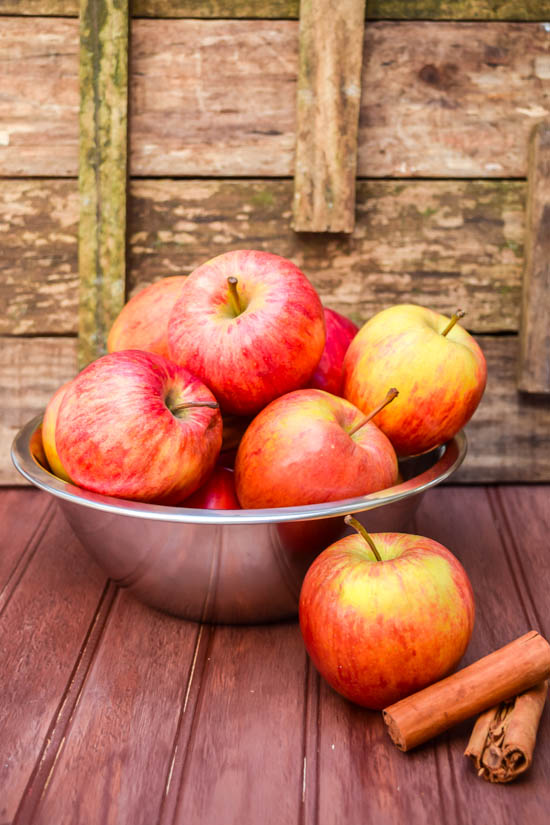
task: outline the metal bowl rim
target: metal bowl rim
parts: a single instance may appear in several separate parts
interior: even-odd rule
[[[11,450],[12,461],[20,474],[35,486],[65,501],[117,515],[158,521],[212,525],[266,524],[283,522],[306,521],[366,511],[420,494],[444,481],[458,469],[466,456],[467,443],[466,434],[462,430],[452,439],[438,448],[440,455],[434,465],[407,482],[361,497],[311,505],[251,510],[211,510],[161,505],[123,499],[97,494],[61,480],[42,467],[31,453],[29,441],[43,419],[41,414],[24,425],[14,438]]]

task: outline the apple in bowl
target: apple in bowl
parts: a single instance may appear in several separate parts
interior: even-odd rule
[[[364,411],[369,410],[389,381],[399,387],[400,397],[376,416],[375,422],[391,440],[399,456],[405,456],[423,453],[451,439],[470,419],[477,407],[485,389],[487,372],[485,358],[475,339],[457,323],[463,313],[459,312],[450,318],[418,305],[397,305],[379,312],[366,323],[352,341],[344,359],[344,397]]]
[[[192,374],[159,355],[138,350],[126,350],[105,355],[88,365],[66,388],[59,408],[55,433],[55,442],[61,463],[74,483],[86,489],[106,495],[165,504],[178,504],[200,487],[212,471],[219,454],[222,441],[222,420],[216,400],[208,388]]]
[[[167,333],[169,319],[174,305],[186,280],[186,276],[169,276],[153,283],[136,293],[124,306],[115,320],[109,332],[107,343],[108,353],[129,349],[138,349],[159,354],[168,358],[168,348]]]
[[[250,250],[237,250],[220,255],[204,264],[190,274],[173,309],[168,326],[168,335],[170,358],[191,371],[212,390],[224,412],[243,416],[255,414],[275,398],[306,384],[320,360],[325,343],[325,329],[323,309],[318,295],[304,274],[289,260],[266,252]]]
[[[464,569],[456,557],[444,546],[429,538],[401,533],[381,533],[369,535],[356,520],[348,516],[345,520],[358,531],[339,540],[325,550],[314,560],[304,579],[299,599],[299,621],[306,649],[319,672],[336,691],[351,701],[368,708],[378,710],[442,678],[454,669],[465,652],[473,629],[475,609],[471,584]]]
[[[383,404],[388,404],[397,394],[396,390],[390,391],[382,403],[367,417],[346,400],[317,389],[304,389],[289,393],[275,400],[255,417],[240,442],[235,463],[235,481],[238,498],[243,508],[266,508],[304,505],[359,497],[394,485],[398,477],[397,457],[389,440],[370,419]]]
[[[308,384],[309,387],[320,389],[335,395],[342,395],[343,387],[343,363],[348,347],[360,328],[352,321],[334,310],[324,307],[326,338],[325,346],[320,360]]]

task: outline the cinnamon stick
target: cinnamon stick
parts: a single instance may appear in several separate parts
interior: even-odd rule
[[[490,782],[497,783],[506,783],[515,779],[529,768],[532,761],[538,727],[548,690],[548,683],[544,680],[533,688],[506,702],[502,702],[484,713],[477,719],[464,755],[471,759],[479,776]]]
[[[446,678],[386,708],[383,714],[390,736],[398,748],[406,752],[460,722],[533,687],[550,676],[550,644],[535,631],[531,631],[514,641]]]

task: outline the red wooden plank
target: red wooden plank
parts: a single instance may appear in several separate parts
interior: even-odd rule
[[[187,691],[199,626],[153,611],[123,592],[116,601],[107,627],[71,721],[65,742],[60,744],[54,771],[50,777],[32,821],[34,825],[74,821],[80,824],[111,822],[149,825],[157,822],[169,781],[175,739],[180,713]]]
[[[40,756],[52,722],[64,702],[72,700],[70,680],[80,656],[105,583],[105,578],[77,542],[61,514],[55,511],[55,516],[40,539],[39,545],[5,607],[0,620],[0,649],[2,653],[2,666],[0,670],[0,788],[0,822],[11,822],[33,769]],[[19,511],[24,507],[26,491],[21,491]]]
[[[172,787],[178,798],[173,825],[184,825],[204,823],[251,825],[289,825],[300,822],[303,777],[304,695],[306,656],[297,625],[292,623],[258,627],[217,627],[212,636],[185,761],[179,779]]]
[[[50,496],[33,489],[24,490],[15,488],[3,490],[0,497],[0,604],[5,600],[4,590],[8,585],[13,586],[13,579],[19,575],[23,567],[28,561],[38,545],[41,532],[44,528],[46,511],[54,505]]]

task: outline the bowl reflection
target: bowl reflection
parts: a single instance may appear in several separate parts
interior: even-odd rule
[[[101,496],[60,480],[45,469],[40,436],[40,417],[27,424],[17,435],[12,446],[12,459],[19,472],[31,483],[55,496],[61,509],[79,541],[110,577],[145,603],[186,619],[225,623],[253,623],[279,620],[296,616],[301,583],[308,567],[319,552],[347,531],[343,516],[351,512],[371,531],[406,531],[425,491],[447,479],[462,464],[467,448],[466,437],[462,432],[446,444],[428,453],[399,462],[403,483],[364,497],[310,506],[261,510],[217,511],[155,505]]]

